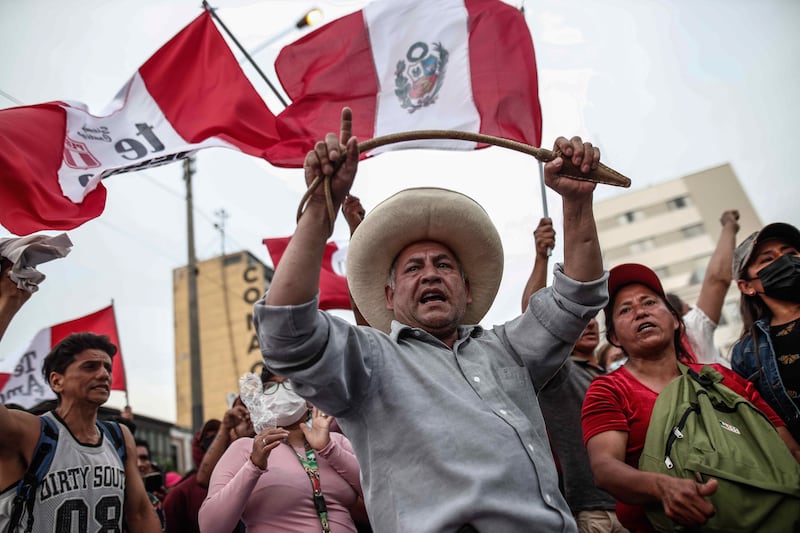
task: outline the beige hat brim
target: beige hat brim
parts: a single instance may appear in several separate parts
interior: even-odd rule
[[[414,188],[401,191],[382,202],[371,211],[353,234],[347,252],[347,277],[349,289],[358,309],[370,325],[388,333],[394,315],[387,307],[385,288],[393,261],[402,250],[412,243],[423,241],[434,241],[445,245],[456,254],[469,281],[472,301],[467,307],[464,324],[477,324],[491,307],[500,285],[504,264],[502,244],[498,233],[486,211],[470,197],[454,191],[438,188]]]

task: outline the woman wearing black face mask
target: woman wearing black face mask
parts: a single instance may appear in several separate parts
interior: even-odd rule
[[[740,307],[743,323],[742,335],[733,348],[731,362],[733,370],[754,383],[763,397],[784,421],[796,440],[800,440],[800,230],[788,224],[774,223],[753,234],[738,246],[734,254],[733,266],[741,293]]]

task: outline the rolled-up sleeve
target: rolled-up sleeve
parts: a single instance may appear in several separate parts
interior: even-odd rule
[[[566,276],[563,269],[563,264],[559,263],[554,266],[554,281],[552,285],[536,292],[531,297],[528,308],[521,316],[502,327],[495,328],[498,334],[503,336],[509,348],[515,352],[531,371],[537,389],[556,372],[570,352],[591,318],[595,316],[608,302],[607,271],[597,280],[586,282],[578,282]]]
[[[375,360],[373,356],[377,332],[371,328],[354,326],[347,321],[317,310],[317,299],[301,305],[287,306],[269,306],[263,298],[254,305],[254,322],[265,365],[272,371],[293,381],[299,394],[316,406],[335,416],[341,416],[360,402],[368,390]]]
[[[328,335],[327,322],[321,317],[317,307],[318,298],[304,304],[291,306],[272,306],[265,303],[266,296],[255,303],[253,319],[262,354],[268,361],[268,366],[279,373],[285,369],[296,369],[311,366],[322,356]]]
[[[554,278],[553,287],[556,301],[559,306],[574,315],[588,319],[594,317],[609,301],[608,289],[608,279],[609,273],[605,270],[602,276],[595,280],[584,282],[577,281],[570,278],[564,273],[564,267],[563,263],[556,263],[554,270]]]

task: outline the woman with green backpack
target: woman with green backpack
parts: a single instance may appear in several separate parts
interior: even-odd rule
[[[783,423],[752,386],[738,375],[722,366],[696,364],[683,334],[684,328],[678,313],[669,305],[657,275],[650,269],[640,264],[624,264],[611,269],[609,279],[609,303],[605,310],[606,335],[609,342],[623,349],[628,358],[624,366],[612,373],[595,378],[588,390],[583,404],[582,421],[584,439],[596,484],[617,498],[617,517],[631,531],[656,531],[656,527],[648,518],[647,511],[655,509],[673,526],[697,527],[707,523],[715,513],[737,511],[736,508],[721,510],[710,501],[720,485],[715,478],[679,478],[672,475],[641,470],[639,466],[653,412],[660,395],[674,381],[690,372],[696,375],[714,372],[719,382],[761,411],[777,429],[779,444],[786,457],[800,457],[800,447],[785,428]],[[663,433],[670,433],[673,427],[657,428]],[[670,463],[668,455],[660,461]]]

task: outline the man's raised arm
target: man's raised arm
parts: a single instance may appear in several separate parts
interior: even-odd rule
[[[533,269],[527,281],[523,292],[521,304],[521,312],[524,313],[528,309],[530,298],[533,293],[546,286],[549,258],[549,253],[555,246],[555,231],[552,225],[552,220],[548,217],[542,217],[534,233],[535,247],[535,257]]]
[[[589,142],[584,143],[578,136],[569,140],[560,136],[554,143],[554,150],[563,154],[545,165],[545,183],[561,195],[563,203],[564,257],[564,273],[575,281],[591,281],[599,279],[603,274],[602,259],[592,207],[594,183],[559,174],[563,163],[563,157],[567,157],[585,173],[591,169],[596,168],[600,158],[600,151]]]
[[[732,265],[733,259],[733,252],[736,246],[736,235],[739,229],[739,210],[727,210],[722,213],[720,220],[722,227],[716,246],[709,260],[704,278],[696,305],[710,319],[717,325],[720,321],[723,304],[733,277]]]
[[[1,340],[12,319],[30,297],[32,292],[18,288],[16,283],[8,276],[13,266],[10,261],[4,258],[0,258],[0,338]]]
[[[320,184],[310,198],[293,236],[275,271],[265,304],[277,306],[298,305],[311,301],[317,294],[319,287],[319,276],[326,242],[332,231],[334,221],[328,221],[328,213],[324,191],[324,185]],[[317,175],[332,175],[336,164],[342,156],[346,161],[331,178],[331,188],[334,212],[338,211],[354,180],[359,157],[357,139],[352,136],[352,111],[348,108],[343,108],[340,135],[329,133],[323,141],[319,141],[306,157],[304,164],[306,183],[310,184]]]

